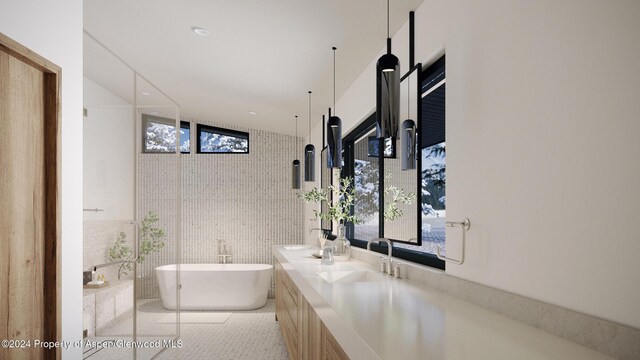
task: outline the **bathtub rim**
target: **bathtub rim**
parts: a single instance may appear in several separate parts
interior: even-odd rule
[[[234,263],[230,264],[206,263],[191,263],[187,264],[180,264],[180,272],[203,272],[234,271],[244,272],[273,270],[274,266],[271,264],[260,264],[256,263],[246,264],[238,264]],[[155,271],[172,272],[177,271],[177,264],[169,264],[156,267]],[[196,266],[194,265],[201,266],[201,268],[194,267]]]

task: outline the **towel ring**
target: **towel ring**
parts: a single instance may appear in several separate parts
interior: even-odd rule
[[[436,246],[436,256],[441,260],[459,265],[463,264],[465,260],[466,231],[470,230],[470,221],[468,218],[464,218],[462,222],[453,222],[447,221],[445,226],[452,227],[460,227],[462,230],[462,254],[460,260],[459,260],[441,255],[441,250],[440,246]]]

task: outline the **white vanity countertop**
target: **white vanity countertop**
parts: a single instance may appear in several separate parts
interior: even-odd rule
[[[334,265],[321,265],[319,260],[311,256],[314,247],[274,246],[274,255],[311,305],[326,326],[352,360],[390,359],[519,359],[556,359],[560,360],[577,359],[583,360],[612,358],[585,347],[435,290],[419,288],[405,281],[382,275],[367,264],[356,260],[341,262],[336,261]],[[351,270],[369,270],[384,278],[378,281],[343,283],[330,283],[322,279],[318,273],[338,272]]]

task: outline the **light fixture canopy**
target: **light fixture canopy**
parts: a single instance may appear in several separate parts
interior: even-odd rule
[[[400,87],[400,66],[398,58],[391,53],[391,39],[389,33],[389,0],[387,0],[387,53],[381,56],[378,60],[376,66],[376,113],[377,119],[376,138],[392,138],[396,139],[398,137],[399,117]]]
[[[329,119],[327,123],[327,142],[328,156],[327,167],[340,169],[342,166],[342,130],[341,132],[342,123],[341,119],[336,115],[332,116],[329,112]],[[336,47],[332,47],[333,53],[334,67],[333,71],[334,79],[333,89],[334,101],[334,114],[335,112],[335,75],[336,71],[335,62],[335,55]]]
[[[195,27],[191,27],[191,30],[196,34],[200,36],[208,36],[210,32],[207,30],[203,28],[194,26]]]
[[[305,166],[304,173],[304,177],[306,182],[315,182],[315,146],[311,142],[311,137],[310,133],[311,127],[311,96],[312,92],[308,90],[309,98],[309,106],[308,129],[308,139],[309,143],[305,147],[304,154]]]
[[[292,189],[297,190],[301,188],[300,173],[300,162],[298,159],[294,159],[292,163]],[[297,129],[298,117],[296,114],[295,119],[295,121],[296,135],[294,139],[294,142],[296,145],[294,148],[297,147],[297,142],[298,140],[297,133]]]

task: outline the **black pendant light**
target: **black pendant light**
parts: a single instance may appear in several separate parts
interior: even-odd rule
[[[407,112],[408,118],[402,122],[401,139],[401,170],[411,170],[416,169],[416,124],[414,120],[412,120],[410,112],[411,108],[410,104],[411,98],[410,87],[410,81],[407,81]]]
[[[310,132],[311,128],[311,124],[310,120],[311,116],[311,96],[312,92],[308,90],[309,98],[309,107],[308,130],[308,137],[309,143],[305,147],[304,155],[305,163],[305,167],[304,176],[306,182],[315,182],[315,148],[311,141],[311,137]]]
[[[330,116],[327,125],[328,161],[328,168],[342,168],[342,147],[341,124],[341,119],[337,116]],[[335,53],[336,47],[332,47],[333,53],[334,67],[333,71],[334,79],[333,77],[334,82],[333,87],[334,111],[335,113],[335,75],[336,71],[335,66]]]
[[[376,97],[377,131],[377,138],[397,138],[398,134],[399,116],[400,86],[400,67],[398,58],[391,53],[391,40],[389,32],[389,0],[387,0],[387,53],[380,57],[377,62],[376,71],[377,86]]]
[[[415,141],[416,137],[416,126],[414,120],[408,119],[403,121],[401,135],[401,144],[402,170],[411,170],[416,169],[416,145]]]
[[[292,189],[300,189],[301,187],[300,174],[300,162],[298,159],[294,159],[292,165]],[[293,147],[297,148],[297,131],[298,117],[296,114],[295,118],[295,122],[296,122],[295,126],[296,130],[295,143],[296,145]]]

